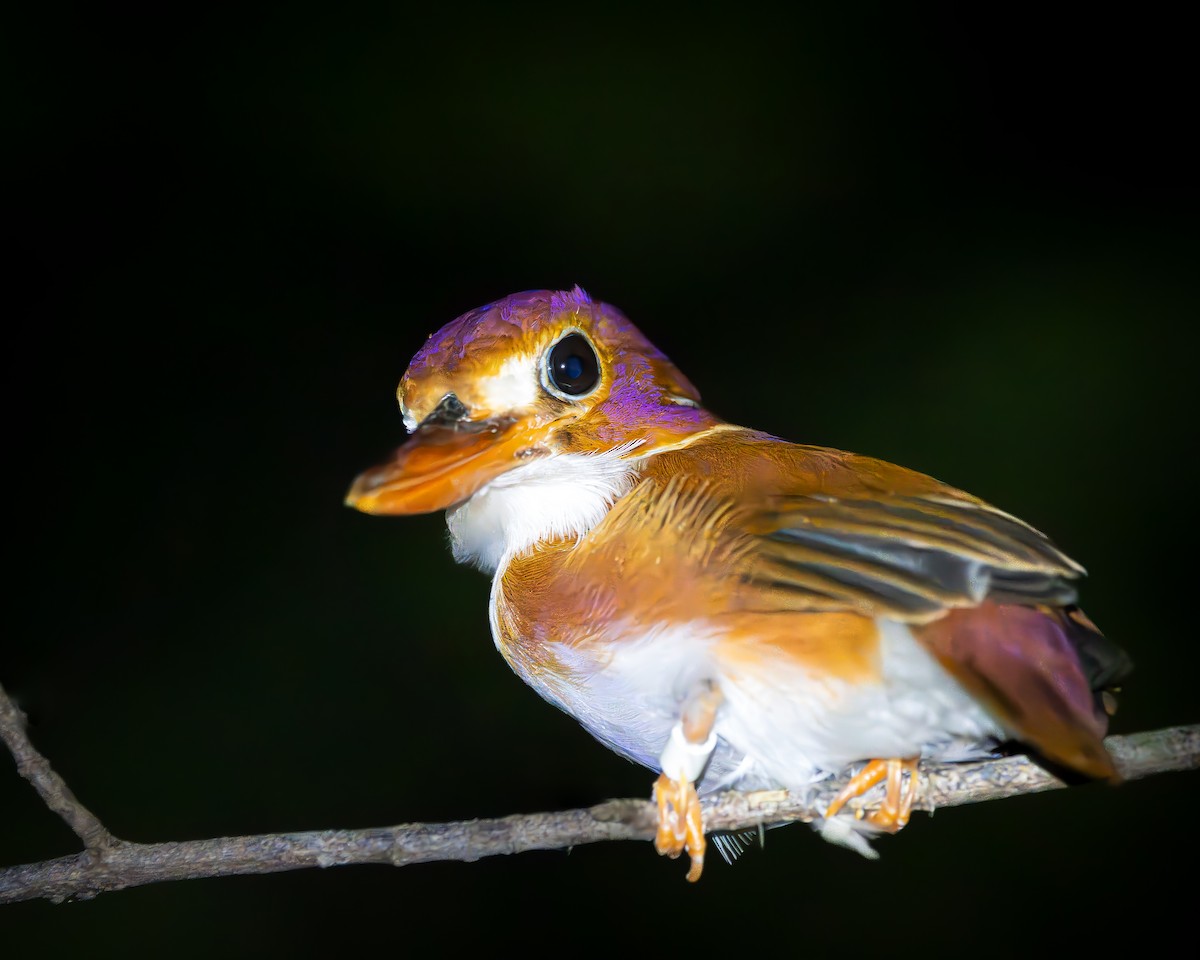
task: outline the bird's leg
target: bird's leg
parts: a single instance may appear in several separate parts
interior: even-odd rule
[[[863,796],[871,788],[886,778],[885,796],[880,808],[867,814],[865,820],[877,828],[894,834],[907,824],[916,795],[919,758],[895,759],[886,760],[874,759],[853,777],[827,808],[824,815],[826,819],[834,816],[848,800]],[[906,785],[903,776],[906,770],[910,774]]]
[[[687,879],[691,882],[697,881],[702,873],[706,844],[700,803],[694,784],[701,774],[716,744],[715,723],[717,712],[724,699],[720,690],[707,683],[686,702],[660,759],[661,773],[654,787],[654,797],[658,810],[658,827],[654,845],[659,853],[675,858],[686,849],[691,861]]]

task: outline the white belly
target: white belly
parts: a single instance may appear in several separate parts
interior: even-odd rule
[[[960,686],[914,638],[905,624],[880,619],[882,665],[880,682],[850,685],[826,678],[814,679],[793,663],[766,663],[756,673],[745,670],[721,683],[727,701],[718,725],[719,734],[736,751],[750,758],[750,773],[794,790],[824,776],[837,773],[855,761],[878,758],[923,757],[948,760],[986,753],[996,738],[1004,736],[1000,725]]]
[[[735,669],[720,661],[718,637],[694,624],[654,629],[635,641],[624,640],[602,660],[581,650],[561,647],[554,650],[572,678],[547,685],[546,680],[524,677],[544,696],[578,719],[591,733],[620,754],[654,769],[687,696],[707,679],[720,687],[725,699],[717,718],[718,746],[701,784],[704,790],[782,786],[794,790],[864,759],[921,756],[940,759],[959,759],[984,753],[1004,732],[914,638],[906,625],[881,619],[881,682],[851,685],[824,677],[814,677],[793,661],[765,660],[752,670],[741,659]]]

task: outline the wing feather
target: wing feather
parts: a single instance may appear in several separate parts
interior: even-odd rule
[[[761,433],[729,429],[682,449],[650,458],[645,467],[646,487],[632,493],[618,515],[636,517],[647,535],[669,530],[676,555],[690,576],[736,573],[737,606],[763,612],[853,612],[917,623],[934,621],[953,609],[978,606],[988,600],[1025,605],[1069,605],[1077,599],[1074,581],[1085,572],[1041,532],[1013,516],[931,477],[882,461],[832,449],[784,443]]]
[[[751,578],[759,587],[769,581],[792,595],[792,609],[852,609],[920,622],[939,616],[948,609],[978,605],[990,597],[1008,602],[1068,604],[1076,600],[1072,582],[1083,570],[1038,531],[1005,513],[976,502],[957,502],[945,497],[879,495],[872,499],[842,498],[823,493],[782,496],[746,525],[754,537]]]

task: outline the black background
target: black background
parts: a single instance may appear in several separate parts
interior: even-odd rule
[[[30,715],[33,738],[79,795],[121,838],[144,841],[481,817],[573,807],[650,790],[651,775],[613,756],[520,684],[491,647],[485,578],[450,561],[440,516],[378,520],[341,506],[350,479],[402,440],[392,390],[423,337],[458,314],[518,289],[580,285],[624,310],[695,382],[718,414],[789,438],[867,452],[934,474],[1031,521],[1088,567],[1084,607],[1138,662],[1113,730],[1124,733],[1196,721],[1197,647],[1190,604],[1194,526],[1196,243],[1195,66],[1182,24],[1149,12],[1048,17],[1044,10],[868,7],[784,14],[776,7],[515,11],[465,6],[416,14],[381,5],[334,12],[71,10],[25,16],[3,29],[7,262],[5,615],[0,680]],[[644,844],[609,844],[462,864],[352,868],[150,886],[64,906],[30,903],[0,908],[0,951],[234,956],[463,947],[531,952],[761,949],[1009,953],[1030,942],[1085,949],[1133,936],[1146,945],[1194,929],[1195,773],[920,815],[872,864],[790,827],[732,867],[714,861],[697,887]],[[0,865],[72,853],[78,844],[13,771],[0,763]]]

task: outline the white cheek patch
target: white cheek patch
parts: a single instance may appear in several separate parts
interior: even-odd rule
[[[540,389],[537,368],[537,359],[533,357],[517,356],[505,361],[498,372],[488,377],[480,377],[476,388],[479,396],[490,412],[498,414],[524,409],[532,405],[538,398]]]

